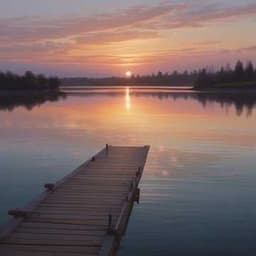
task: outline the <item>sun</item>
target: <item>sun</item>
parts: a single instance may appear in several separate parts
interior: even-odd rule
[[[131,78],[132,76],[132,72],[131,71],[127,71],[126,70],[125,75],[127,78]]]

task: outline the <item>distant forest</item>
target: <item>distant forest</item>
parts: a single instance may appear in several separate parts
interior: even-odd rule
[[[216,71],[209,69],[204,68],[198,72],[196,81],[195,82],[195,88],[202,89],[207,88],[205,89],[218,88],[255,88],[256,90],[256,70],[253,65],[251,61],[245,64],[238,60],[233,70],[228,64],[226,67],[222,67]]]
[[[31,72],[32,71],[27,71],[24,75],[20,76],[10,72],[0,72],[0,90],[41,90],[39,91],[48,90],[58,90],[60,84],[60,80],[58,78],[54,77],[46,77],[43,75],[36,75]]]
[[[208,89],[234,89],[251,88],[256,89],[256,69],[251,61],[244,63],[238,60],[233,69],[230,65],[228,65],[217,70],[210,68],[204,68],[199,70],[195,70],[191,72],[187,71],[182,72],[174,71],[171,73],[166,73],[158,72],[157,74],[145,75],[134,75],[129,78],[114,77],[104,78],[67,78],[59,79],[56,77],[46,77],[43,75],[34,75],[31,71],[27,71],[24,75],[20,76],[9,72],[0,72],[0,90],[35,90],[46,91],[53,90],[58,91],[60,85],[65,86],[127,86],[194,86],[194,88],[199,90]]]
[[[171,74],[167,73],[159,72],[157,74],[153,74],[145,76],[139,76],[141,75],[133,76],[130,79],[130,83],[135,84],[141,85],[145,84],[146,85],[148,84],[165,85],[188,86],[193,84],[194,82],[197,78],[197,71],[190,72],[186,71],[185,71],[181,73],[177,71],[173,71]]]
[[[198,76],[198,72],[196,71],[191,72],[185,71],[181,73],[175,70],[172,74],[159,72],[157,74],[145,75],[134,75],[130,78],[113,77],[103,78],[65,78],[61,80],[63,86],[120,86],[124,85],[135,86],[188,86],[193,86]]]
[[[251,62],[244,64],[238,60],[234,68],[229,65],[222,67],[217,71],[211,68],[206,68],[198,70],[190,71],[192,72],[186,71],[182,72],[174,71],[171,73],[167,73],[159,72],[155,74],[147,75],[134,75],[130,78],[113,77],[105,78],[85,78],[81,77],[75,78],[65,78],[61,80],[61,85],[64,86],[120,86],[124,85],[133,86],[190,86],[196,89],[223,87],[248,87],[252,87],[256,88],[256,70]]]

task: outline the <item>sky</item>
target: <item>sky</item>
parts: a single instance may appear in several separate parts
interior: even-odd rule
[[[148,74],[160,71],[166,72],[189,70],[205,67],[217,68],[221,65],[232,64],[239,59],[246,61],[256,61],[256,0],[175,0],[171,1],[143,0],[131,0],[127,1],[113,0],[46,0],[42,1],[28,0],[0,0],[0,70],[10,70],[17,73],[22,73],[27,70],[31,70],[36,73],[42,73],[64,77],[71,76],[81,76],[98,77],[114,75],[121,76],[128,70],[136,74]]]

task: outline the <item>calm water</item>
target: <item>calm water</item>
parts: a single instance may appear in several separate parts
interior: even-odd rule
[[[0,112],[0,223],[7,219],[6,211],[10,208],[22,206],[36,194],[41,191],[44,183],[58,180],[103,147],[107,143],[115,145],[151,144],[151,149],[141,185],[141,203],[134,208],[125,237],[118,255],[124,256],[189,255],[256,255],[255,235],[256,231],[256,208],[255,203],[256,185],[256,132],[256,96],[236,95],[200,94],[177,91],[172,92],[161,89],[135,90],[122,88],[117,90],[105,89],[101,91],[93,90],[74,92],[65,99],[45,103],[39,106],[26,105],[22,102],[13,107],[12,102],[1,99]]]

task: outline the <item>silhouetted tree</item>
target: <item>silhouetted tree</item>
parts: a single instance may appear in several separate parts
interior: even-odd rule
[[[234,74],[236,79],[239,81],[243,80],[244,76],[244,68],[243,64],[240,60],[238,61],[237,62],[235,66],[235,69]]]
[[[253,65],[251,61],[249,61],[246,66],[245,71],[245,76],[247,80],[252,80],[254,77],[254,69]]]
[[[162,72],[159,71],[157,75],[158,78],[162,78],[163,76]]]

